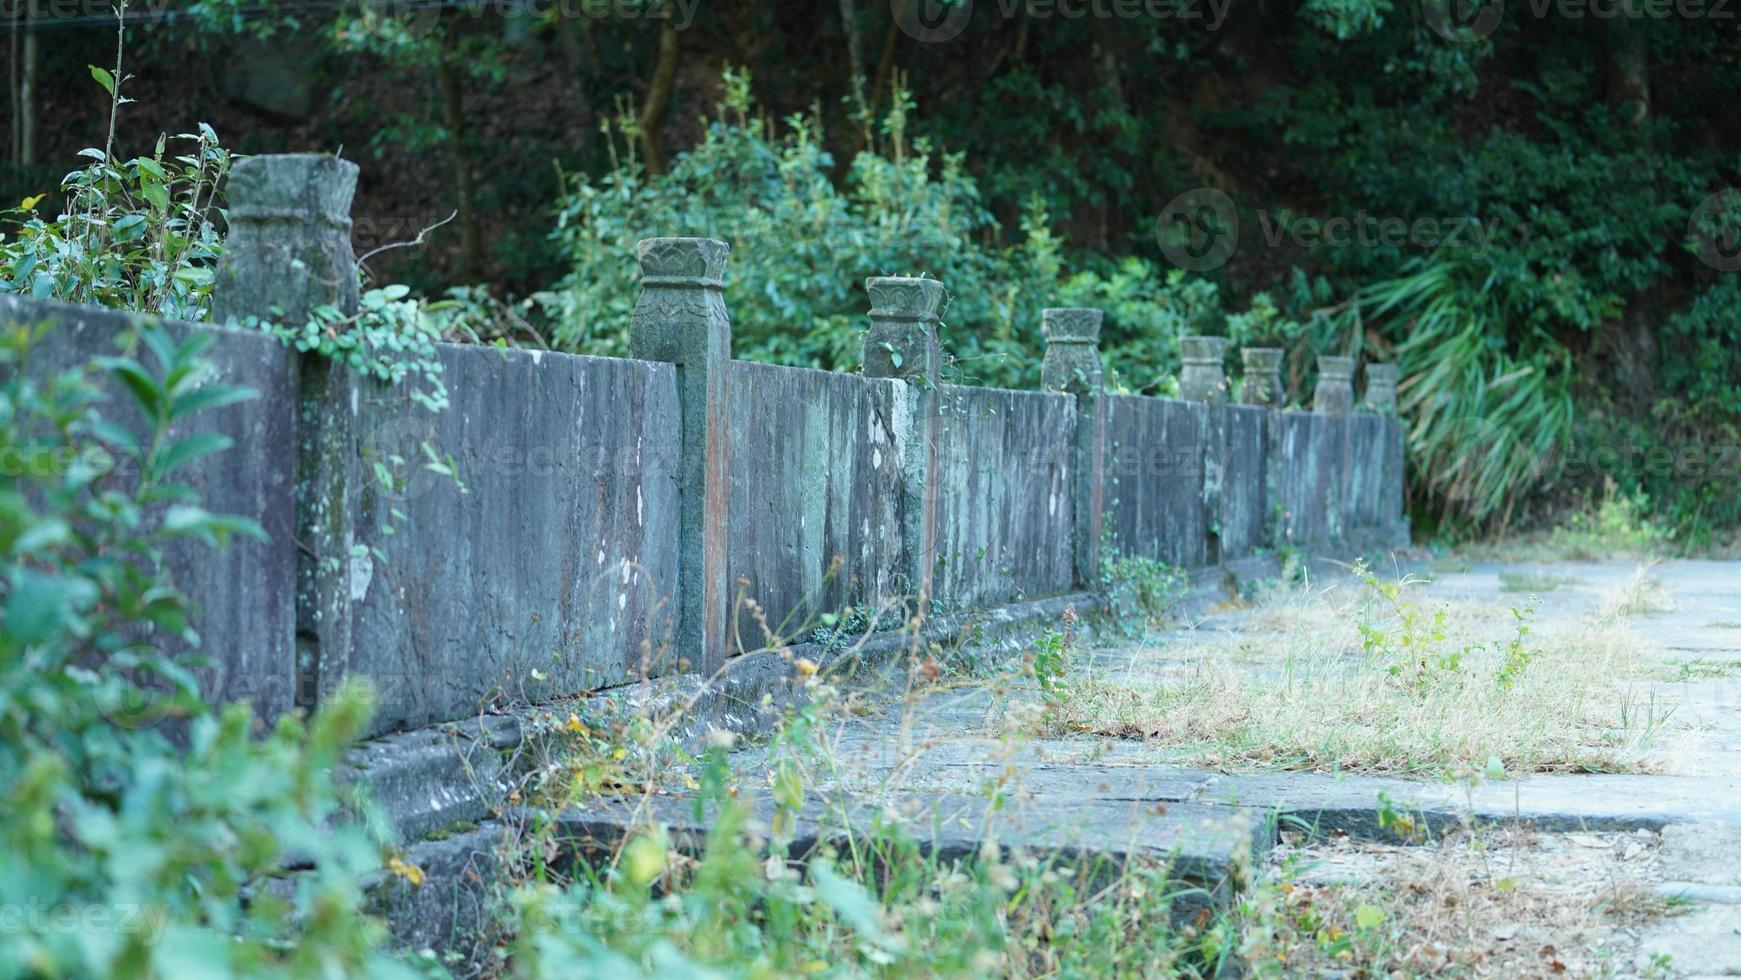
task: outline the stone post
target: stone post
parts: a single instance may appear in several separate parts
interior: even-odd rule
[[[680,421],[678,571],[673,608],[675,669],[712,675],[723,666],[728,641],[727,508],[729,493],[729,436],[731,329],[722,290],[730,246],[719,240],[695,238],[654,238],[638,243],[641,291],[630,324],[631,354],[639,359],[672,363],[675,367]]]
[[[350,209],[358,174],[357,165],[326,154],[252,156],[236,164],[228,178],[229,232],[214,282],[213,319],[230,324],[251,317],[293,325],[305,323],[314,308],[330,305],[349,315],[358,309],[358,282],[350,238]],[[354,505],[361,481],[355,417],[358,392],[355,375],[316,354],[298,358],[296,517],[296,706],[310,709],[337,686],[349,662],[351,647],[351,582],[355,557]]]
[[[1206,531],[1205,552],[1207,562],[1212,565],[1220,562],[1220,506],[1223,462],[1225,457],[1227,383],[1224,364],[1228,339],[1223,337],[1187,336],[1180,339],[1183,366],[1180,375],[1180,395],[1184,400],[1205,403],[1201,435],[1203,478],[1201,503]]]
[[[1281,378],[1281,372],[1285,351],[1280,348],[1255,348],[1247,347],[1241,349],[1243,369],[1237,400],[1242,404],[1281,408],[1285,400],[1285,393]]]
[[[1355,364],[1352,357],[1320,356],[1318,360],[1319,376],[1315,392],[1314,412],[1343,416],[1353,409],[1353,393],[1352,380]]]
[[[1382,414],[1395,416],[1397,409],[1397,386],[1399,379],[1399,368],[1392,364],[1368,363],[1365,367],[1365,380],[1364,405]]]
[[[1046,390],[1075,395],[1077,410],[1074,446],[1073,525],[1073,556],[1077,588],[1098,590],[1100,582],[1100,550],[1102,534],[1106,429],[1106,405],[1103,369],[1097,345],[1104,313],[1097,309],[1044,309],[1043,320],[1047,344],[1043,365],[1043,384]]]
[[[941,353],[937,333],[945,288],[938,280],[898,277],[875,277],[866,280],[870,325],[863,344],[864,376],[905,381],[906,426],[896,423],[894,436],[902,467],[902,569],[916,602],[915,613],[921,616],[929,612],[938,535],[937,442],[940,430],[938,390]]]
[[[1180,397],[1185,400],[1217,404],[1225,403],[1227,396],[1227,385],[1224,366],[1225,352],[1229,341],[1223,337],[1187,336],[1180,339],[1182,366],[1180,377]]]

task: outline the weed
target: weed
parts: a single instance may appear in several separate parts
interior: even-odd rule
[[[1639,565],[1625,586],[1604,596],[1601,611],[1602,618],[1613,621],[1618,619],[1671,611],[1677,607],[1665,585],[1651,573],[1654,562]]]
[[[1540,594],[1554,591],[1564,587],[1580,584],[1580,580],[1573,577],[1556,575],[1545,571],[1515,570],[1502,570],[1498,574],[1502,592]]]
[[[1684,682],[1707,679],[1720,679],[1741,676],[1741,660],[1717,660],[1700,658],[1692,660],[1680,660],[1656,665],[1647,675],[1656,679],[1672,682]]]
[[[1643,767],[1641,752],[1663,725],[1663,711],[1637,702],[1623,689],[1638,660],[1638,640],[1611,622],[1579,623],[1547,636],[1537,635],[1531,605],[1507,610],[1471,603],[1445,603],[1427,609],[1410,597],[1411,580],[1383,581],[1362,569],[1359,588],[1333,582],[1281,595],[1251,613],[1245,631],[1190,640],[1174,656],[1180,668],[1163,679],[1078,676],[1046,716],[1043,729],[1053,734],[1094,734],[1143,740],[1160,757],[1214,766],[1444,774],[1480,770],[1496,759],[1503,771],[1634,770]]]
[[[1140,633],[1142,627],[1164,621],[1177,614],[1180,602],[1189,589],[1190,579],[1185,570],[1148,557],[1119,552],[1108,539],[1103,545],[1101,560],[1101,591],[1121,628],[1128,633]]]
[[[1642,491],[1631,495],[1620,492],[1611,479],[1605,482],[1603,499],[1593,506],[1587,494],[1582,498],[1580,507],[1571,513],[1564,524],[1552,532],[1548,541],[1568,557],[1582,559],[1610,558],[1620,556],[1650,558],[1663,554],[1671,546],[1671,534],[1649,520],[1650,500]]]

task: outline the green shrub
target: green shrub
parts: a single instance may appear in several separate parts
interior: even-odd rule
[[[332,778],[344,751],[367,725],[367,692],[348,688],[307,725],[287,717],[262,739],[246,706],[209,709],[194,674],[199,656],[166,652],[198,645],[189,623],[190,601],[176,586],[162,548],[185,540],[220,546],[233,534],[260,535],[252,521],[206,512],[184,477],[187,464],[226,449],[229,441],[213,434],[174,435],[200,413],[250,396],[215,382],[203,355],[214,336],[197,332],[178,344],[156,327],[128,336],[119,354],[58,373],[36,370],[29,359],[44,329],[14,324],[0,342],[0,558],[0,790],[9,804],[0,826],[0,890],[21,928],[0,929],[0,974],[58,976],[180,976],[205,973],[306,976],[393,972],[380,950],[384,927],[361,912],[360,877],[381,868],[381,844],[340,817],[344,798]],[[144,422],[135,433],[104,412],[105,391],[125,391]]]
[[[1021,220],[1022,241],[1004,245],[961,158],[907,137],[908,101],[899,97],[872,140],[838,175],[814,116],[791,116],[779,127],[756,114],[746,74],[726,75],[726,95],[700,144],[674,159],[667,174],[649,178],[634,158],[632,140],[612,172],[597,180],[575,177],[560,204],[554,235],[571,269],[557,287],[536,297],[556,348],[595,354],[626,355],[628,322],[637,296],[635,245],[644,237],[713,236],[733,245],[725,295],[732,313],[734,354],[740,358],[832,370],[857,369],[868,304],[861,283],[872,275],[924,275],[943,280],[951,296],[940,338],[953,356],[952,377],[974,383],[1036,388],[1044,346],[1040,311],[1047,306],[1094,306],[1108,311],[1102,349],[1118,384],[1133,390],[1152,390],[1178,368],[1177,337],[1189,333],[1221,333],[1222,305],[1214,282],[1177,271],[1165,273],[1138,257],[1114,262],[1084,254],[1065,257],[1044,206],[1032,199]],[[1066,275],[1070,262],[1084,267]]]

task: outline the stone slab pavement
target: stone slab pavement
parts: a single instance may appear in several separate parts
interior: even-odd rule
[[[1537,831],[1653,831],[1663,841],[1659,891],[1692,902],[1691,913],[1664,918],[1645,932],[1638,945],[1640,972],[1650,972],[1650,955],[1665,954],[1682,975],[1741,976],[1741,750],[1741,562],[1675,561],[1648,568],[1666,592],[1666,608],[1628,618],[1646,665],[1636,690],[1669,718],[1647,774],[1554,774],[1488,782],[1472,787],[1408,779],[1298,772],[1218,772],[1165,764],[1139,742],[1098,737],[1036,738],[1021,735],[1038,699],[1037,691],[967,682],[869,705],[829,733],[838,762],[839,787],[871,806],[1008,793],[1014,813],[1039,814],[1049,841],[1075,827],[1077,840],[1140,838],[1159,840],[1204,873],[1226,865],[1230,826],[1260,850],[1275,843],[1278,825],[1296,826],[1377,839],[1380,791],[1433,826],[1464,821],[1531,824]],[[1552,582],[1538,595],[1539,629],[1595,617],[1639,573],[1636,561],[1536,564],[1473,563],[1433,569],[1423,594],[1430,598],[1511,604],[1525,600],[1517,583]],[[1224,608],[1206,612],[1187,629],[1093,652],[1094,669],[1165,675],[1173,647],[1207,631],[1240,630],[1248,610]],[[1141,824],[1172,813],[1158,837]],[[752,765],[754,748],[739,753]]]

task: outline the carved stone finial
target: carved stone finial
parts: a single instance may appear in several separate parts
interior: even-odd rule
[[[1043,323],[1047,342],[1042,371],[1043,386],[1048,390],[1080,394],[1098,394],[1104,387],[1102,362],[1098,350],[1099,336],[1104,317],[1103,311],[1090,308],[1052,308],[1043,310]]]
[[[1353,409],[1353,390],[1352,381],[1355,365],[1354,357],[1320,356],[1318,360],[1319,378],[1315,392],[1314,411],[1322,413],[1338,415],[1346,414]]]
[[[1366,383],[1364,402],[1367,407],[1384,414],[1395,414],[1397,410],[1397,386],[1400,379],[1400,370],[1395,364],[1368,363],[1364,370]]]
[[[642,288],[699,288],[722,289],[730,248],[724,241],[701,238],[655,238],[639,241],[638,255]]]
[[[1104,314],[1102,310],[1091,308],[1046,308],[1042,312],[1044,330],[1048,343],[1083,343],[1098,344]]]
[[[1225,352],[1229,342],[1227,338],[1206,336],[1188,336],[1180,338],[1183,367],[1180,376],[1180,396],[1185,400],[1218,404],[1227,401],[1227,384],[1224,366]]]
[[[886,321],[921,321],[936,322],[940,317],[945,292],[941,282],[933,279],[898,277],[871,277],[864,282],[872,305],[869,315],[874,319]]]
[[[945,298],[944,287],[939,280],[899,277],[872,277],[864,282],[872,305],[868,315],[871,323],[863,345],[864,374],[868,377],[887,377],[908,380],[922,379],[933,386],[938,380],[940,354],[936,331]]]
[[[1248,348],[1241,348],[1243,368],[1238,400],[1242,404],[1280,408],[1285,400],[1285,392],[1281,377],[1281,372],[1285,351],[1279,348]]]
[[[356,310],[359,298],[354,256],[350,242],[350,210],[358,175],[357,165],[327,154],[260,155],[237,162],[228,179],[229,229],[214,288],[213,317],[218,323],[247,317],[278,318],[291,325],[306,322],[313,308],[330,304],[348,312]]]

